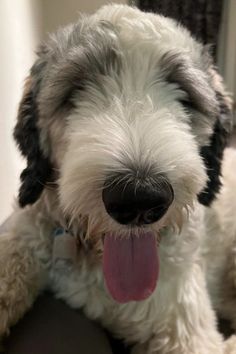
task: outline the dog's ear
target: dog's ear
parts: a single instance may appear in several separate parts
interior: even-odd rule
[[[41,81],[43,76],[43,71],[45,67],[46,63],[40,59],[38,59],[32,68],[29,76],[26,81],[23,96],[19,106],[17,123],[14,130],[14,137],[22,154],[27,160],[27,166],[21,174],[21,184],[19,194],[19,203],[22,208],[28,204],[33,204],[40,196],[46,183],[50,178],[51,172],[52,170],[50,161],[43,149],[42,144],[42,140],[40,136],[41,133],[38,125],[39,115],[37,97],[40,90]]]
[[[201,148],[201,155],[203,159],[206,166],[208,177],[208,181],[206,186],[203,191],[199,194],[198,198],[200,203],[206,206],[210,206],[213,201],[220,190],[221,184],[221,167],[223,158],[223,154],[224,150],[228,143],[229,137],[231,133],[233,124],[232,105],[231,99],[227,93],[226,93],[222,83],[222,79],[215,69],[211,69],[212,85],[214,89],[218,105],[218,111],[212,135],[211,135],[209,144]]]

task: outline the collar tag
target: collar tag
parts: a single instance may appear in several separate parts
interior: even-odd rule
[[[64,268],[71,267],[76,263],[77,257],[77,245],[76,238],[70,233],[64,229],[62,228],[57,228],[54,232],[53,254],[53,263],[54,267],[60,269]]]

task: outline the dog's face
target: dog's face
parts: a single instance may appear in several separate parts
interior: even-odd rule
[[[23,153],[28,159],[28,166],[22,174],[22,184],[19,203],[23,206],[36,201],[40,196],[44,185],[52,178],[56,178],[60,207],[70,221],[86,224],[87,236],[95,239],[104,253],[103,262],[105,277],[113,297],[122,302],[132,299],[138,300],[147,297],[154,288],[158,274],[158,261],[154,249],[160,230],[164,227],[181,227],[184,212],[198,199],[202,204],[209,205],[219,190],[220,162],[229,126],[230,106],[225,96],[221,82],[202,46],[191,38],[188,32],[170,20],[127,7],[108,6],[92,17],[84,18],[75,25],[59,31],[39,53],[39,58],[32,70],[20,108],[15,137]],[[116,267],[126,272],[126,276],[117,275]],[[59,174],[53,177],[55,169]],[[132,272],[139,275],[137,280]],[[125,286],[129,291],[122,291]]]

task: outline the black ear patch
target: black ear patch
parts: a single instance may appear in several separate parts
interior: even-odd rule
[[[27,166],[21,174],[21,185],[19,193],[19,203],[21,207],[23,207],[28,204],[33,204],[40,196],[46,183],[49,179],[52,171],[51,164],[48,158],[45,157],[40,146],[40,137],[39,128],[37,127],[38,115],[38,111],[36,101],[37,90],[30,77],[26,83],[26,91],[19,106],[18,119],[14,132],[14,137],[23,156],[27,158]]]
[[[219,108],[220,112],[218,117],[214,126],[214,130],[210,140],[210,145],[201,147],[201,156],[203,157],[207,170],[208,177],[208,181],[206,186],[204,190],[199,194],[198,198],[200,203],[206,206],[210,206],[213,201],[220,190],[221,186],[221,171],[223,155],[224,150],[228,143],[228,142],[232,127],[232,114],[228,106],[225,102],[225,98],[221,93],[217,92],[216,97],[219,104]]]

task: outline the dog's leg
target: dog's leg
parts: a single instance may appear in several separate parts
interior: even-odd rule
[[[0,235],[0,338],[7,334],[11,325],[17,322],[20,317],[29,309],[40,290],[45,286],[47,277],[48,269],[50,262],[50,240],[48,236],[48,226],[42,215],[38,212],[30,210],[17,212],[14,216],[8,231]]]
[[[208,351],[207,353],[218,353],[231,354],[235,354],[236,352],[236,336],[234,335],[225,341],[224,346],[222,350],[220,349],[219,348],[217,352],[212,352]],[[193,354],[199,353],[198,354],[204,353],[206,352],[201,352],[201,349],[198,350],[200,351],[188,351],[188,349],[183,349],[182,352],[180,348],[170,352],[166,351],[155,351],[150,353],[153,353],[159,353],[157,354],[164,353],[168,353],[172,354],[173,353],[180,354],[184,353]],[[149,353],[151,352],[149,351],[147,343],[144,344],[135,346],[132,351],[132,354],[145,354]]]
[[[172,294],[172,301],[169,308],[167,308],[159,318],[157,313],[157,322],[153,329],[153,335],[146,343],[137,345],[133,350],[132,354],[211,354],[236,353],[236,346],[233,340],[228,344],[224,343],[222,336],[217,330],[215,315],[210,302],[205,283],[203,272],[200,266],[195,265],[191,275],[189,274],[187,279],[183,281],[182,285],[176,293],[176,295]]]

